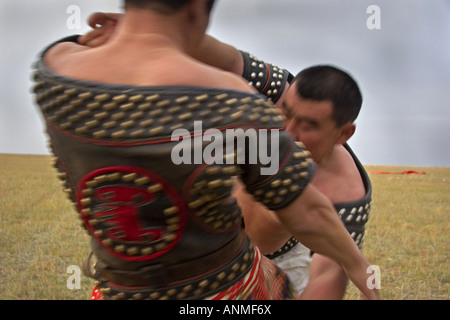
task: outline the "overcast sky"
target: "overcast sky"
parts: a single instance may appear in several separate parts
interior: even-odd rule
[[[333,64],[351,73],[358,82],[364,97],[363,107],[357,122],[357,130],[350,143],[363,164],[414,166],[450,166],[450,25],[450,0],[444,0],[265,0],[217,0],[208,32],[214,36],[288,70],[294,74],[307,67],[317,64]],[[64,36],[88,31],[85,20],[91,13],[97,11],[121,12],[121,0],[0,0],[0,38],[2,42],[0,53],[0,153],[48,154],[43,122],[31,95],[31,65],[39,53],[47,44]],[[374,11],[367,12],[370,5],[376,5],[380,10],[378,17]],[[79,9],[81,24],[77,22],[74,9]]]

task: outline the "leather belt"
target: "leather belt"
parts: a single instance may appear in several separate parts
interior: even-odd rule
[[[95,267],[97,275],[96,279],[106,281],[110,281],[121,286],[134,287],[140,287],[145,286],[155,288],[165,287],[172,283],[200,276],[224,265],[230,262],[235,255],[242,249],[245,243],[244,235],[241,233],[219,250],[203,257],[198,258],[194,260],[174,265],[162,265],[162,264],[145,267],[135,271],[112,269],[100,260],[96,263]]]
[[[266,254],[265,256],[270,259],[274,259],[279,256],[287,252],[293,248],[293,247],[299,243],[298,240],[293,237],[291,237],[283,246],[283,247],[278,250],[277,251],[270,254]]]
[[[169,266],[169,273],[164,273],[164,271],[155,268],[151,271],[147,268],[138,271],[130,276],[128,272],[119,273],[109,272],[107,274],[111,279],[105,280],[100,279],[95,283],[105,299],[120,300],[127,299],[142,300],[140,299],[160,300],[203,299],[228,288],[239,281],[250,271],[254,264],[255,250],[248,238],[241,235],[237,237],[222,249],[206,257],[175,266]],[[142,279],[156,281],[160,287],[156,287],[154,282],[149,287],[140,282],[138,286],[123,285],[125,277],[127,283],[132,284],[132,280],[137,281]],[[232,257],[220,266],[218,263],[212,264],[212,259],[217,258],[223,262],[227,257]],[[195,273],[207,270],[207,272],[194,277],[194,273],[191,268],[197,271]],[[152,272],[152,276],[142,276],[143,272]],[[232,247],[239,247],[240,244],[240,249],[233,253]],[[155,279],[161,275],[165,281]],[[113,278],[120,284],[114,283],[112,279]],[[181,278],[185,278],[181,281],[176,281]],[[219,266],[214,268],[214,264]],[[180,271],[180,275],[175,273]],[[169,274],[172,278],[168,278]]]

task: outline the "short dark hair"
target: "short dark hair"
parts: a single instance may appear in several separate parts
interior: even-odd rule
[[[160,6],[162,5],[170,9],[175,12],[182,8],[183,6],[187,4],[190,0],[124,0],[125,4],[126,7],[143,8],[147,8],[151,7],[156,4]],[[209,0],[208,5],[208,10],[211,11],[214,4],[215,0]]]
[[[347,72],[330,65],[317,65],[305,69],[298,73],[294,79],[293,82],[299,96],[305,99],[309,99],[319,101],[331,100],[333,107],[333,118],[336,122],[338,128],[348,122],[354,122],[358,116],[362,105],[363,98],[357,82]]]

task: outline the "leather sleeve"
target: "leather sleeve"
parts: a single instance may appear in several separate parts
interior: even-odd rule
[[[304,149],[304,145],[299,142],[294,142],[288,132],[284,131],[278,131],[279,137],[276,148],[271,147],[273,152],[278,155],[279,163],[278,169],[270,175],[263,175],[253,169],[242,176],[242,180],[247,187],[248,192],[254,196],[255,200],[262,203],[270,209],[275,210],[285,208],[301,194],[313,176],[315,168],[315,164],[310,157],[310,152]]]
[[[269,63],[267,63],[248,53],[249,52],[240,51],[244,61],[244,69],[242,77],[250,82],[248,83],[253,86],[261,93],[268,97],[268,99],[275,103],[279,100],[284,90],[287,83],[291,83],[293,76],[290,72],[286,70]]]

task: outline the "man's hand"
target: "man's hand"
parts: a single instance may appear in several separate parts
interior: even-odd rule
[[[115,29],[116,24],[122,16],[122,14],[116,13],[110,13],[96,12],[89,17],[88,22],[89,26],[94,29],[84,35],[80,36],[78,40],[79,44],[91,47],[97,47],[105,43],[109,40],[113,33]]]

